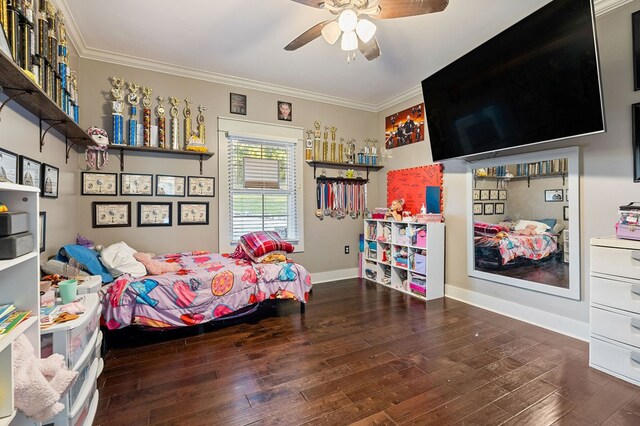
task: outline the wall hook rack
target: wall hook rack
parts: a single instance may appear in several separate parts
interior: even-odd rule
[[[314,179],[318,177],[317,174],[317,168],[349,169],[358,170],[366,170],[366,179],[368,180],[370,171],[378,171],[384,167],[381,165],[351,164],[343,163],[320,161],[307,161],[307,165],[308,164],[313,167],[314,173]]]

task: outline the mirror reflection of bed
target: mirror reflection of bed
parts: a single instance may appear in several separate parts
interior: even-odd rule
[[[549,160],[501,165],[496,167],[476,168],[472,170],[473,178],[474,264],[477,271],[568,289],[570,284],[570,268],[568,244],[568,163],[567,157]]]

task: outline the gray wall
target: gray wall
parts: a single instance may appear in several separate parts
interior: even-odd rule
[[[640,101],[640,92],[633,92],[631,14],[640,8],[640,1],[637,0],[596,18],[607,127],[606,133],[555,143],[550,143],[527,150],[514,150],[513,154],[572,146],[579,146],[581,167],[580,188],[581,244],[581,301],[575,301],[468,277],[467,272],[467,231],[466,200],[468,196],[465,182],[466,164],[459,160],[445,161],[444,182],[444,210],[447,228],[446,239],[446,284],[532,307],[537,309],[584,322],[589,320],[588,302],[589,298],[589,238],[613,234],[619,206],[638,199],[638,184],[633,183],[631,116],[631,104]],[[387,170],[416,166],[432,162],[428,141],[391,150],[393,156]],[[384,117],[422,101],[420,96],[378,113],[378,130],[381,135],[384,131]],[[384,200],[386,187],[383,174],[383,178],[378,188],[378,199]]]

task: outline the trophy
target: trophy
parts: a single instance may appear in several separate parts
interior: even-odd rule
[[[196,120],[198,127],[198,135],[203,146],[207,145],[206,144],[205,135],[205,118],[203,114],[206,109],[204,106],[200,105],[198,107],[198,112],[199,112],[197,117]]]
[[[185,100],[185,107],[183,111],[184,117],[184,149],[186,149],[189,143],[192,133],[192,122],[191,115],[192,113],[190,107],[190,102],[187,97]]]
[[[377,138],[372,140],[372,145],[370,149],[371,153],[371,164],[375,166],[377,165],[378,161],[378,150],[377,146],[378,142]]]
[[[364,164],[369,165],[370,163],[370,147],[369,145],[371,140],[367,138],[365,138],[364,157]]]
[[[336,162],[336,139],[335,141],[337,128],[333,125],[330,130],[331,132],[331,136],[332,140],[331,145],[331,154],[330,161],[332,162]]]
[[[171,140],[170,149],[175,150],[180,150],[179,141],[179,123],[178,118],[179,112],[177,106],[179,104],[180,100],[174,97],[169,97],[169,101],[171,105],[170,113],[171,119]]]
[[[314,160],[316,161],[320,161],[321,157],[321,142],[320,136],[321,138],[320,123],[317,121],[315,121],[314,124],[315,129],[314,134]]]
[[[165,109],[163,105],[163,97],[158,97],[158,105],[156,108],[156,112],[158,119],[158,147],[165,149]]]
[[[322,145],[322,161],[327,161],[328,153],[328,135],[329,127],[325,125],[324,138]]]
[[[348,154],[347,155],[349,164],[354,164],[356,161],[356,155],[355,138],[352,138],[348,140],[347,147]]]
[[[344,163],[344,144],[345,140],[342,136],[340,139],[340,141],[338,147],[338,162],[340,163]]]
[[[123,136],[123,120],[124,96],[123,87],[124,83],[123,79],[116,77],[112,77],[111,79],[113,87],[111,93],[113,97],[112,106],[113,134],[113,144],[120,145],[124,143]]]
[[[149,147],[151,143],[151,101],[150,96],[152,92],[152,89],[148,87],[142,87],[141,90],[143,94],[142,102],[143,108],[143,146]]]
[[[127,85],[129,92],[127,96],[127,100],[131,107],[131,115],[129,121],[129,146],[137,146],[137,107],[140,100],[138,92],[140,86],[132,82],[128,82]]]
[[[313,130],[308,130],[306,131],[307,137],[305,143],[305,160],[307,161],[311,161],[313,156],[313,139],[312,141]]]

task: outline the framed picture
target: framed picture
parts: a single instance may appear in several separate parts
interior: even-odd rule
[[[18,183],[18,155],[10,151],[0,148],[0,180],[6,180],[12,183]]]
[[[44,252],[46,247],[46,212],[42,211],[39,214],[38,238],[39,248],[39,252]]]
[[[499,198],[499,190],[495,189],[491,190],[490,191],[490,195],[489,199],[492,200],[498,200]]]
[[[137,202],[138,211],[137,226],[141,227],[150,226],[172,226],[172,210],[173,203],[169,202]]]
[[[482,215],[483,213],[483,204],[481,203],[473,203],[473,214],[476,215]]]
[[[42,178],[41,197],[56,198],[58,197],[59,179],[59,169],[49,164],[43,163],[42,166]]]
[[[209,224],[209,202],[178,202],[178,225],[200,225]]]
[[[564,199],[564,190],[560,189],[553,189],[551,190],[545,190],[544,192],[545,198],[545,202],[562,202]]]
[[[484,203],[483,210],[484,215],[493,215],[494,213],[494,204],[492,203]]]
[[[495,203],[495,209],[494,213],[497,214],[504,214],[505,204],[503,203]]]
[[[185,197],[185,176],[160,175],[156,175],[156,196],[164,196]]]
[[[40,189],[41,187],[41,163],[30,158],[25,156],[20,155],[20,179],[19,183],[24,185],[33,186]]]
[[[633,66],[634,88],[635,91],[640,90],[640,15],[639,11],[632,14],[632,35],[633,57]]]
[[[247,111],[247,99],[246,95],[238,94],[234,93],[230,93],[230,112],[234,114],[246,115]]]
[[[215,197],[215,178],[213,177],[192,176],[188,176],[188,186],[187,184],[188,192],[187,196],[194,197]]]
[[[481,190],[480,191],[480,200],[489,200],[490,196],[490,190],[488,189],[483,189]]]
[[[480,190],[478,189],[473,189],[472,194],[472,199],[475,200],[473,201],[480,200]]]
[[[563,220],[568,221],[569,219],[569,206],[564,206],[563,209]]]
[[[501,200],[507,200],[507,190],[499,190],[499,195],[498,199]]]
[[[278,101],[277,104],[277,112],[278,120],[291,121],[292,121],[292,102]]]
[[[138,174],[120,173],[120,191],[121,195],[151,196],[153,195],[153,174]]]
[[[640,182],[640,103],[632,104],[632,130],[633,152],[633,160],[634,178],[634,182]],[[636,51],[634,46],[634,57],[637,57]],[[635,21],[635,17],[638,13],[637,11],[634,15],[634,23]],[[634,31],[634,41],[635,39],[635,29]],[[640,44],[639,42],[638,48],[640,48]],[[638,65],[640,66],[640,62]]]
[[[131,227],[131,202],[92,202],[92,210],[93,228],[112,227]]]
[[[81,195],[115,196],[117,195],[117,173],[104,173],[82,172],[81,179]]]

